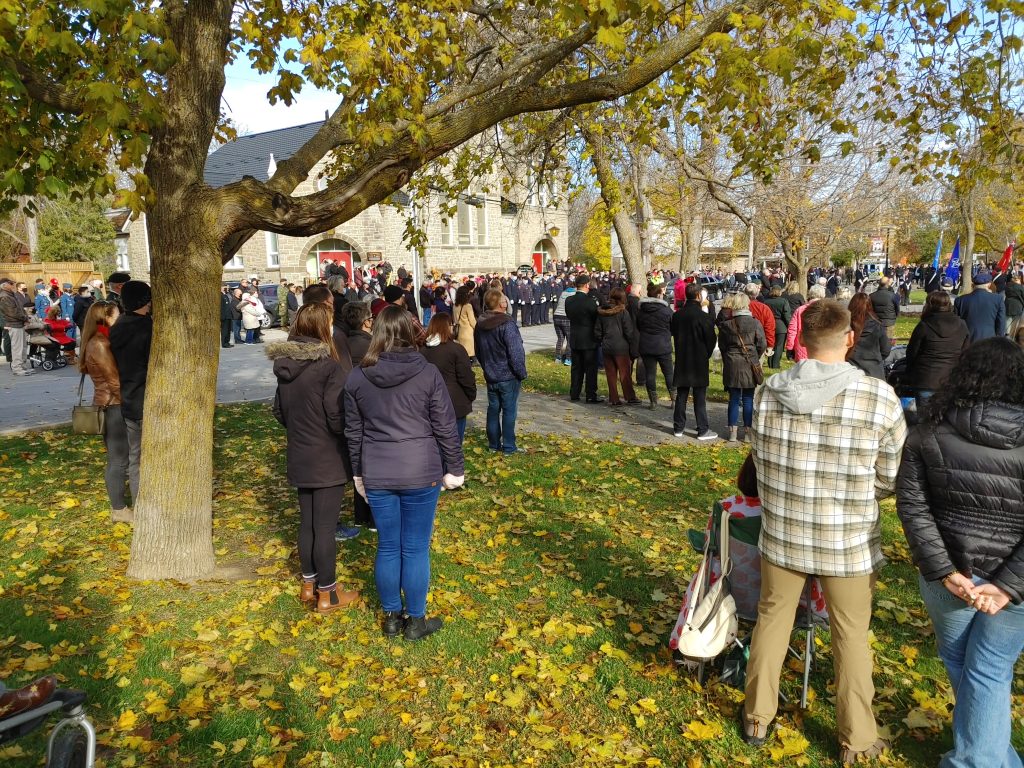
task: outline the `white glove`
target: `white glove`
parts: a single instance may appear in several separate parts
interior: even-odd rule
[[[359,495],[363,497],[366,501],[366,492],[362,477],[354,477],[353,480],[355,488]]]
[[[452,490],[463,486],[465,479],[464,475],[460,476],[456,476],[451,474],[446,474],[443,476],[442,483],[443,487],[447,490]]]

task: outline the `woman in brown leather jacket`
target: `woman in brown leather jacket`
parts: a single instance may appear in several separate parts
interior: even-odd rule
[[[115,302],[99,301],[90,306],[84,324],[78,366],[83,375],[88,374],[94,385],[93,404],[105,408],[104,439],[107,455],[105,482],[111,506],[112,522],[133,523],[133,511],[126,505],[125,488],[129,478],[129,459],[127,430],[121,410],[121,397],[119,375],[108,337],[109,330],[119,316],[120,310]],[[138,478],[133,476],[130,480],[132,499],[137,498]]]

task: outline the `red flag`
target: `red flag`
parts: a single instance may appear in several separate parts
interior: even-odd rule
[[[1007,272],[1010,267],[1014,246],[1011,244],[1006,248],[998,265],[999,272]]]

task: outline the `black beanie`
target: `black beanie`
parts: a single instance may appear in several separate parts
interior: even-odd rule
[[[146,282],[135,280],[130,280],[123,285],[121,290],[120,297],[122,306],[125,312],[133,312],[149,303],[152,299],[150,286]]]

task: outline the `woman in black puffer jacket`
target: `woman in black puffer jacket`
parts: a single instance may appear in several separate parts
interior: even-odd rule
[[[940,290],[928,294],[919,324],[913,330],[906,352],[906,384],[916,390],[918,411],[923,411],[928,398],[941,386],[959,361],[961,356],[970,343],[969,329],[964,321],[953,313],[953,303],[948,293]]]
[[[953,719],[954,748],[942,763],[964,768],[1021,765],[1010,743],[1011,724],[1010,701],[1014,667],[1024,645],[1024,399],[1024,351],[1005,338],[993,337],[970,346],[950,375],[946,386],[933,395],[924,413],[925,419],[907,439],[897,486],[897,508],[920,578],[921,593],[934,626],[938,648],[956,697]]]
[[[670,398],[674,402],[675,391],[672,383],[673,369],[672,357],[673,341],[671,326],[673,312],[663,299],[664,284],[648,284],[647,297],[640,298],[636,321],[636,328],[639,338],[638,350],[644,364],[645,374],[644,380],[651,409],[657,405],[657,370],[660,366]]]

